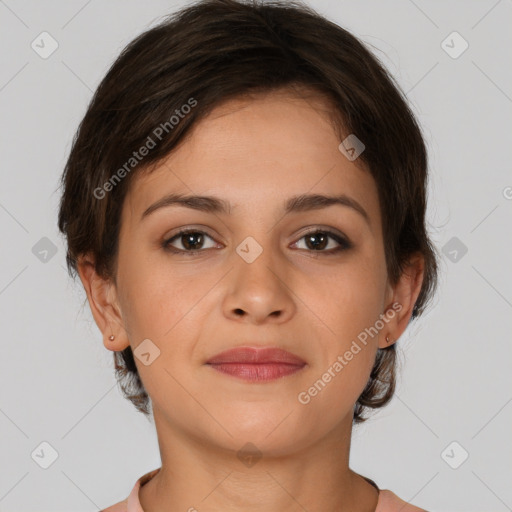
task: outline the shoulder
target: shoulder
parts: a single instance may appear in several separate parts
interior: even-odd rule
[[[128,499],[126,499],[113,505],[107,508],[100,511],[101,512],[127,512],[127,509]]]
[[[377,507],[375,511],[376,512],[429,512],[423,509],[406,502],[400,498],[390,490],[383,490],[381,489],[379,493],[379,498]]]
[[[139,501],[139,488],[144,485],[159,472],[161,468],[158,468],[145,474],[138,479],[132,489],[129,495],[126,499],[100,511],[101,512],[144,512]]]

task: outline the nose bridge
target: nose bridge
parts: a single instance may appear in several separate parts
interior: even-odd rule
[[[278,279],[275,274],[277,270],[275,263],[277,259],[275,252],[279,249],[271,246],[273,242],[271,236],[255,235],[258,237],[252,236],[248,236],[238,244],[235,249],[234,260],[236,268],[237,281],[248,279],[257,283],[261,283],[262,287],[268,287],[273,285],[269,282]]]

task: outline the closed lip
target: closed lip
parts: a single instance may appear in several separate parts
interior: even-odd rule
[[[259,347],[236,347],[222,352],[209,359],[206,364],[224,364],[228,363],[255,364],[272,364],[270,363],[297,365],[303,366],[307,363],[297,356],[285,350],[279,348],[273,347],[257,348]]]

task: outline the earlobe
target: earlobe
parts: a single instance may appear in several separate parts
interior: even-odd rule
[[[407,327],[422,286],[424,273],[424,256],[420,253],[414,253],[410,258],[398,282],[393,288],[392,298],[384,313],[389,319],[386,329],[379,341],[379,348],[386,348],[399,339]]]
[[[80,257],[77,266],[80,278],[86,292],[91,312],[96,323],[102,334],[104,346],[108,349],[114,351],[118,351],[122,350],[130,345],[126,330],[121,315],[114,283],[110,279],[106,279],[97,274],[94,263],[94,259],[89,256]]]

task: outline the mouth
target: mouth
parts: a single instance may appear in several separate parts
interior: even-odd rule
[[[304,368],[307,364],[304,360],[293,354],[284,350],[276,348],[263,348],[239,347],[221,353],[208,360],[206,364],[217,371],[246,381],[261,382],[270,381],[294,374]]]

